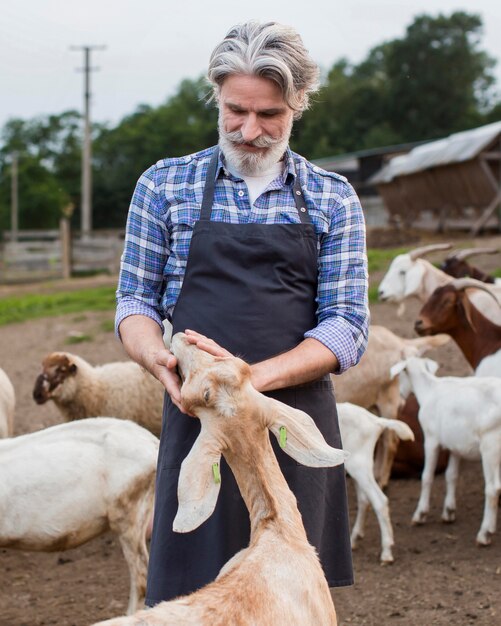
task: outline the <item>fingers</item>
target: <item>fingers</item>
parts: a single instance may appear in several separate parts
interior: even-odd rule
[[[187,414],[187,412],[182,403],[181,392],[181,380],[177,372],[177,358],[166,349],[162,349],[150,356],[150,360],[147,368],[154,377],[158,379],[169,395],[173,403],[181,412]]]
[[[189,343],[197,345],[197,347],[216,357],[232,357],[231,353],[211,339],[195,331],[186,328],[185,333]]]

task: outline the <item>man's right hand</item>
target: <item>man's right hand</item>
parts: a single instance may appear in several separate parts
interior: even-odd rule
[[[170,351],[165,349],[156,350],[144,355],[142,361],[142,365],[156,378],[161,382],[170,396],[172,401],[181,412],[186,413],[181,401],[181,380],[177,372],[177,359]]]
[[[119,326],[120,337],[127,353],[130,357],[161,382],[177,408],[183,413],[187,413],[182,404],[180,388],[181,388],[181,381],[177,371],[177,359],[164,345],[162,330],[157,322],[151,318],[143,315],[132,315],[123,319]]]

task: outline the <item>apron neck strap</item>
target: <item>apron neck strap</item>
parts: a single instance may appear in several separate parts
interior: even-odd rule
[[[219,148],[217,145],[212,155],[206,175],[206,180],[203,195],[201,210],[200,220],[210,221],[213,203],[215,188],[216,174],[219,158]],[[301,223],[311,223],[311,221],[306,205],[297,173],[296,171],[295,180],[293,188],[293,194],[296,207]]]

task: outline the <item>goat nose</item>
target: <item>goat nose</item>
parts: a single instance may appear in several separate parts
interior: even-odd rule
[[[423,320],[418,318],[416,321],[415,320],[414,327],[415,331],[419,333],[419,331],[423,329]]]

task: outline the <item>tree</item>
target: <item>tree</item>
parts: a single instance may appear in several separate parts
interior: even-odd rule
[[[10,228],[10,201],[11,159],[14,152],[18,154],[19,220],[19,228],[52,228],[57,226],[61,209],[70,202],[78,203],[80,192],[80,115],[74,111],[68,111],[61,114],[35,118],[30,120],[11,119],[3,128],[1,137],[0,160],[0,228]]]
[[[432,139],[483,124],[483,114],[491,103],[493,95],[491,89],[495,81],[491,72],[496,62],[479,48],[482,31],[481,17],[458,11],[448,17],[441,15],[435,18],[425,15],[418,16],[408,28],[405,38],[393,41],[387,48],[384,62],[388,84],[388,116],[395,131],[410,140]]]
[[[482,22],[480,16],[456,12],[448,16],[418,16],[408,28],[404,37],[375,46],[359,65],[354,66],[345,60],[338,61],[330,71],[312,109],[305,113],[294,136],[293,146],[311,159],[391,144],[437,138],[485,123],[496,115],[493,87],[494,83],[492,70],[496,62],[480,49]]]
[[[196,151],[217,143],[217,111],[215,107],[206,103],[208,87],[203,77],[196,80],[183,80],[177,93],[164,104],[156,108],[143,105],[137,109],[135,113],[123,119],[118,126],[112,129],[103,130],[96,140],[94,147],[94,227],[106,226],[124,226],[130,199],[136,182],[142,172],[160,159],[167,157],[178,156]]]

